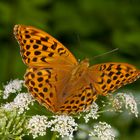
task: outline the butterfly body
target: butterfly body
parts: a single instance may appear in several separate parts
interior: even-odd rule
[[[23,62],[28,66],[28,68],[24,77],[25,79],[25,84],[29,91],[35,98],[39,102],[43,105],[49,110],[55,113],[60,114],[74,114],[78,112],[81,112],[89,107],[92,103],[92,102],[96,100],[98,95],[105,95],[110,92],[112,92],[124,85],[130,83],[134,81],[140,77],[140,71],[132,65],[125,63],[118,63],[112,62],[99,64],[91,66],[90,67],[88,59],[78,62],[71,52],[59,42],[54,38],[47,33],[43,31],[30,26],[19,25],[15,25],[14,30],[14,34],[20,45],[20,50]]]

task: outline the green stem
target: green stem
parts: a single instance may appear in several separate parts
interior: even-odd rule
[[[98,111],[99,114],[110,111],[110,109],[108,109],[106,110]]]
[[[56,134],[57,134],[54,130],[51,140],[56,140],[57,136]]]

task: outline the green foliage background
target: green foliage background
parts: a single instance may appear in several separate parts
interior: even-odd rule
[[[16,24],[20,24],[31,25],[39,28],[44,30],[52,35],[65,45],[75,55],[77,59],[89,58],[92,64],[93,64],[111,61],[122,62],[127,62],[132,64],[139,68],[140,68],[140,0],[107,0],[109,1],[101,0],[96,1],[94,0],[28,0],[1,0],[0,3],[0,71],[0,79],[1,83],[5,83],[11,79],[19,78],[22,79],[26,68],[21,59],[18,45],[13,35],[13,26]],[[128,114],[122,115],[115,114],[113,117],[109,115],[104,116],[104,120],[116,127],[120,132],[119,140],[139,140],[140,136],[140,119],[135,119],[129,116]],[[138,99],[140,99],[140,91],[140,81],[139,81],[124,88],[126,89],[133,90],[133,92]],[[119,50],[115,52],[101,56],[95,59],[94,60],[94,56],[100,55],[107,52],[115,48],[119,48]],[[45,140],[47,137],[41,137],[37,139]],[[24,139],[33,139],[28,137],[27,137]]]

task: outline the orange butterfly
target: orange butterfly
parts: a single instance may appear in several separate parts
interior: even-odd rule
[[[19,25],[15,25],[14,29],[14,33],[16,38],[20,45],[20,50],[23,61],[28,67],[25,76],[25,84],[30,92],[37,100],[39,102],[45,106],[49,110],[55,113],[62,114],[73,114],[79,112],[81,112],[91,105],[93,101],[95,101],[98,95],[105,95],[110,92],[114,91],[122,86],[132,82],[136,80],[140,77],[140,71],[138,70],[132,65],[125,63],[117,63],[113,62],[105,63],[89,66],[88,58],[84,60],[79,63],[70,51],[54,38],[47,33],[43,31],[30,26]]]

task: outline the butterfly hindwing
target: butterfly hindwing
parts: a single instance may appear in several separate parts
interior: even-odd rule
[[[112,62],[108,63],[104,63],[95,65],[89,68],[89,72],[93,85],[99,94],[105,95],[110,92],[112,92],[121,87],[124,85],[131,83],[136,80],[140,77],[140,71],[138,70],[132,65],[125,63],[115,63]]]
[[[62,104],[63,100],[62,96],[61,95],[63,91],[64,85],[68,80],[70,73],[69,75],[69,71],[61,70],[63,71],[58,71],[58,69],[52,68],[38,68],[40,69],[34,68],[28,68],[24,77],[25,81],[25,84],[29,91],[35,98],[40,103],[53,112],[57,112],[58,110],[59,105]]]
[[[82,81],[82,80],[81,78],[81,83],[79,84],[75,84],[70,90],[69,86],[67,90],[64,90],[64,94],[65,93],[70,96],[67,96],[62,104],[59,109],[60,113],[63,114],[61,113],[71,114],[75,114],[83,111],[88,108],[89,108],[89,107],[93,102],[94,101],[95,101],[97,97],[97,93],[96,92],[92,86],[93,85],[91,85],[87,83]],[[85,77],[82,78],[85,79]]]

